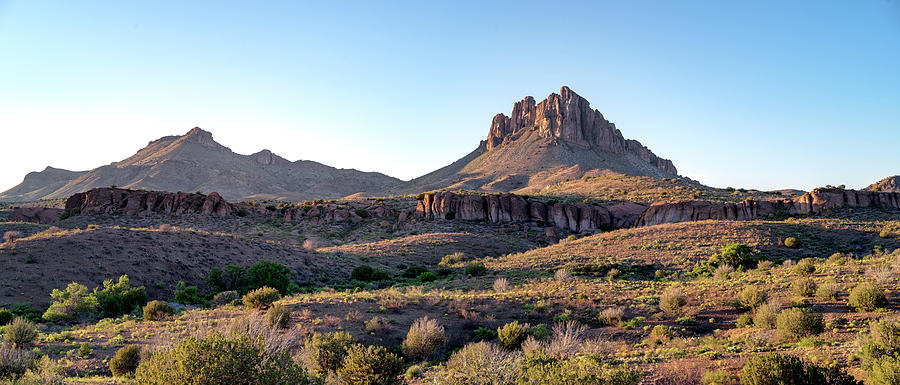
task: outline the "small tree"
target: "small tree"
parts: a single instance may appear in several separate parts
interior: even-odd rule
[[[122,377],[133,376],[140,363],[140,354],[141,348],[137,345],[127,345],[116,352],[113,358],[109,361],[108,366],[113,376],[118,377]]]
[[[733,243],[725,246],[721,249],[720,256],[720,264],[728,264],[736,267],[741,266],[750,266],[753,261],[751,248],[745,244],[737,243]]]

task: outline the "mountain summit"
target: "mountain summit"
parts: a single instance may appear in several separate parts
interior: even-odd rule
[[[246,199],[281,199],[297,201],[324,198],[337,198],[360,192],[379,192],[389,185],[397,184],[399,180],[379,173],[358,171],[353,169],[339,169],[311,161],[301,160],[291,162],[266,149],[251,155],[237,154],[214,140],[210,132],[194,127],[183,136],[167,136],[153,141],[129,158],[85,172],[74,172],[51,168],[35,173],[30,173],[20,185],[0,194],[0,200],[18,201],[66,197],[93,188],[114,185],[127,188],[172,191],[214,191],[229,200]]]
[[[538,104],[531,95],[514,104],[510,116],[501,113],[493,117],[487,138],[476,150],[450,165],[410,181],[404,189],[411,192],[447,188],[459,188],[468,190],[533,192],[563,180],[580,178],[585,175],[594,175],[606,170],[633,175],[657,177],[677,177],[677,170],[672,161],[659,157],[636,140],[625,139],[621,132],[597,110],[592,109],[588,101],[564,85],[558,94],[554,92]]]

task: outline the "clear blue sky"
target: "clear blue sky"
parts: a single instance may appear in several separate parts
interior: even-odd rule
[[[638,139],[659,155],[673,160],[682,174],[719,187],[808,189],[830,183],[859,187],[900,172],[900,6],[897,1],[600,2],[414,2],[36,1],[0,1],[0,191],[18,183],[26,172],[50,166],[84,170],[125,158],[152,139],[201,126],[223,144],[244,155],[267,148],[291,160],[309,159],[335,166],[380,171],[406,180],[450,163],[475,148],[486,135],[493,114],[510,112],[512,103],[529,94],[540,100],[566,84],[587,99],[630,138]]]

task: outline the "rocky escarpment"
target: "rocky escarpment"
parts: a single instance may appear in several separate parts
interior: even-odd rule
[[[415,215],[420,218],[431,219],[486,220],[494,223],[515,222],[543,222],[565,230],[584,232],[613,229],[633,226],[646,206],[634,203],[628,203],[606,206],[583,204],[553,203],[544,203],[513,194],[486,195],[472,194],[457,194],[450,192],[434,192],[424,194],[417,204]]]
[[[748,220],[773,217],[780,213],[791,215],[806,214],[821,214],[831,209],[847,207],[874,207],[888,209],[900,209],[900,192],[881,192],[862,190],[850,190],[835,188],[819,188],[800,196],[789,199],[766,201],[747,200],[736,203],[718,203],[703,201],[691,201],[672,203],[656,203],[647,208],[637,221],[636,226],[649,226],[661,224],[705,220]]]
[[[153,213],[162,214],[196,214],[220,217],[232,216],[234,208],[218,194],[214,192],[207,195],[196,193],[133,190],[117,188],[96,188],[82,193],[74,194],[66,200],[65,210],[69,213],[95,213],[135,215],[144,215]]]
[[[23,207],[15,210],[10,214],[8,220],[14,222],[28,222],[44,224],[49,224],[54,223],[60,220],[60,215],[63,210],[58,208],[34,207]]]
[[[529,96],[514,104],[510,117],[499,113],[493,118],[485,146],[487,151],[501,146],[508,141],[513,140],[523,131],[534,130],[542,137],[553,138],[572,144],[616,154],[633,154],[661,170],[673,175],[677,175],[677,170],[671,161],[657,156],[637,140],[626,140],[614,124],[605,119],[599,111],[591,108],[589,102],[564,85],[559,94],[553,93],[536,105],[534,98]]]

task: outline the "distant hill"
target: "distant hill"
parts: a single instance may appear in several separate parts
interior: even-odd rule
[[[559,94],[553,93],[538,104],[531,95],[514,104],[511,115],[498,114],[493,118],[487,138],[472,152],[452,164],[403,184],[397,189],[401,192],[415,192],[445,188],[495,192],[500,191],[535,192],[562,181],[580,178],[589,173],[596,175],[597,170],[608,170],[623,174],[661,178],[677,178],[677,169],[671,161],[659,157],[636,140],[625,139],[621,132],[598,111],[591,108],[589,102],[567,87],[562,87]]]
[[[900,175],[895,175],[881,180],[871,185],[866,188],[868,190],[875,191],[896,192],[900,192]]]
[[[96,187],[116,186],[135,189],[217,192],[228,200],[259,199],[280,199],[297,201],[324,198],[337,198],[360,192],[381,192],[386,186],[400,183],[398,179],[374,172],[363,172],[352,169],[339,169],[311,161],[302,160],[291,162],[266,150],[250,155],[237,154],[213,140],[211,133],[195,127],[182,136],[167,136],[153,141],[129,158],[85,172],[75,172],[51,168],[28,174],[22,183],[0,194],[0,201],[19,201],[65,197]]]

